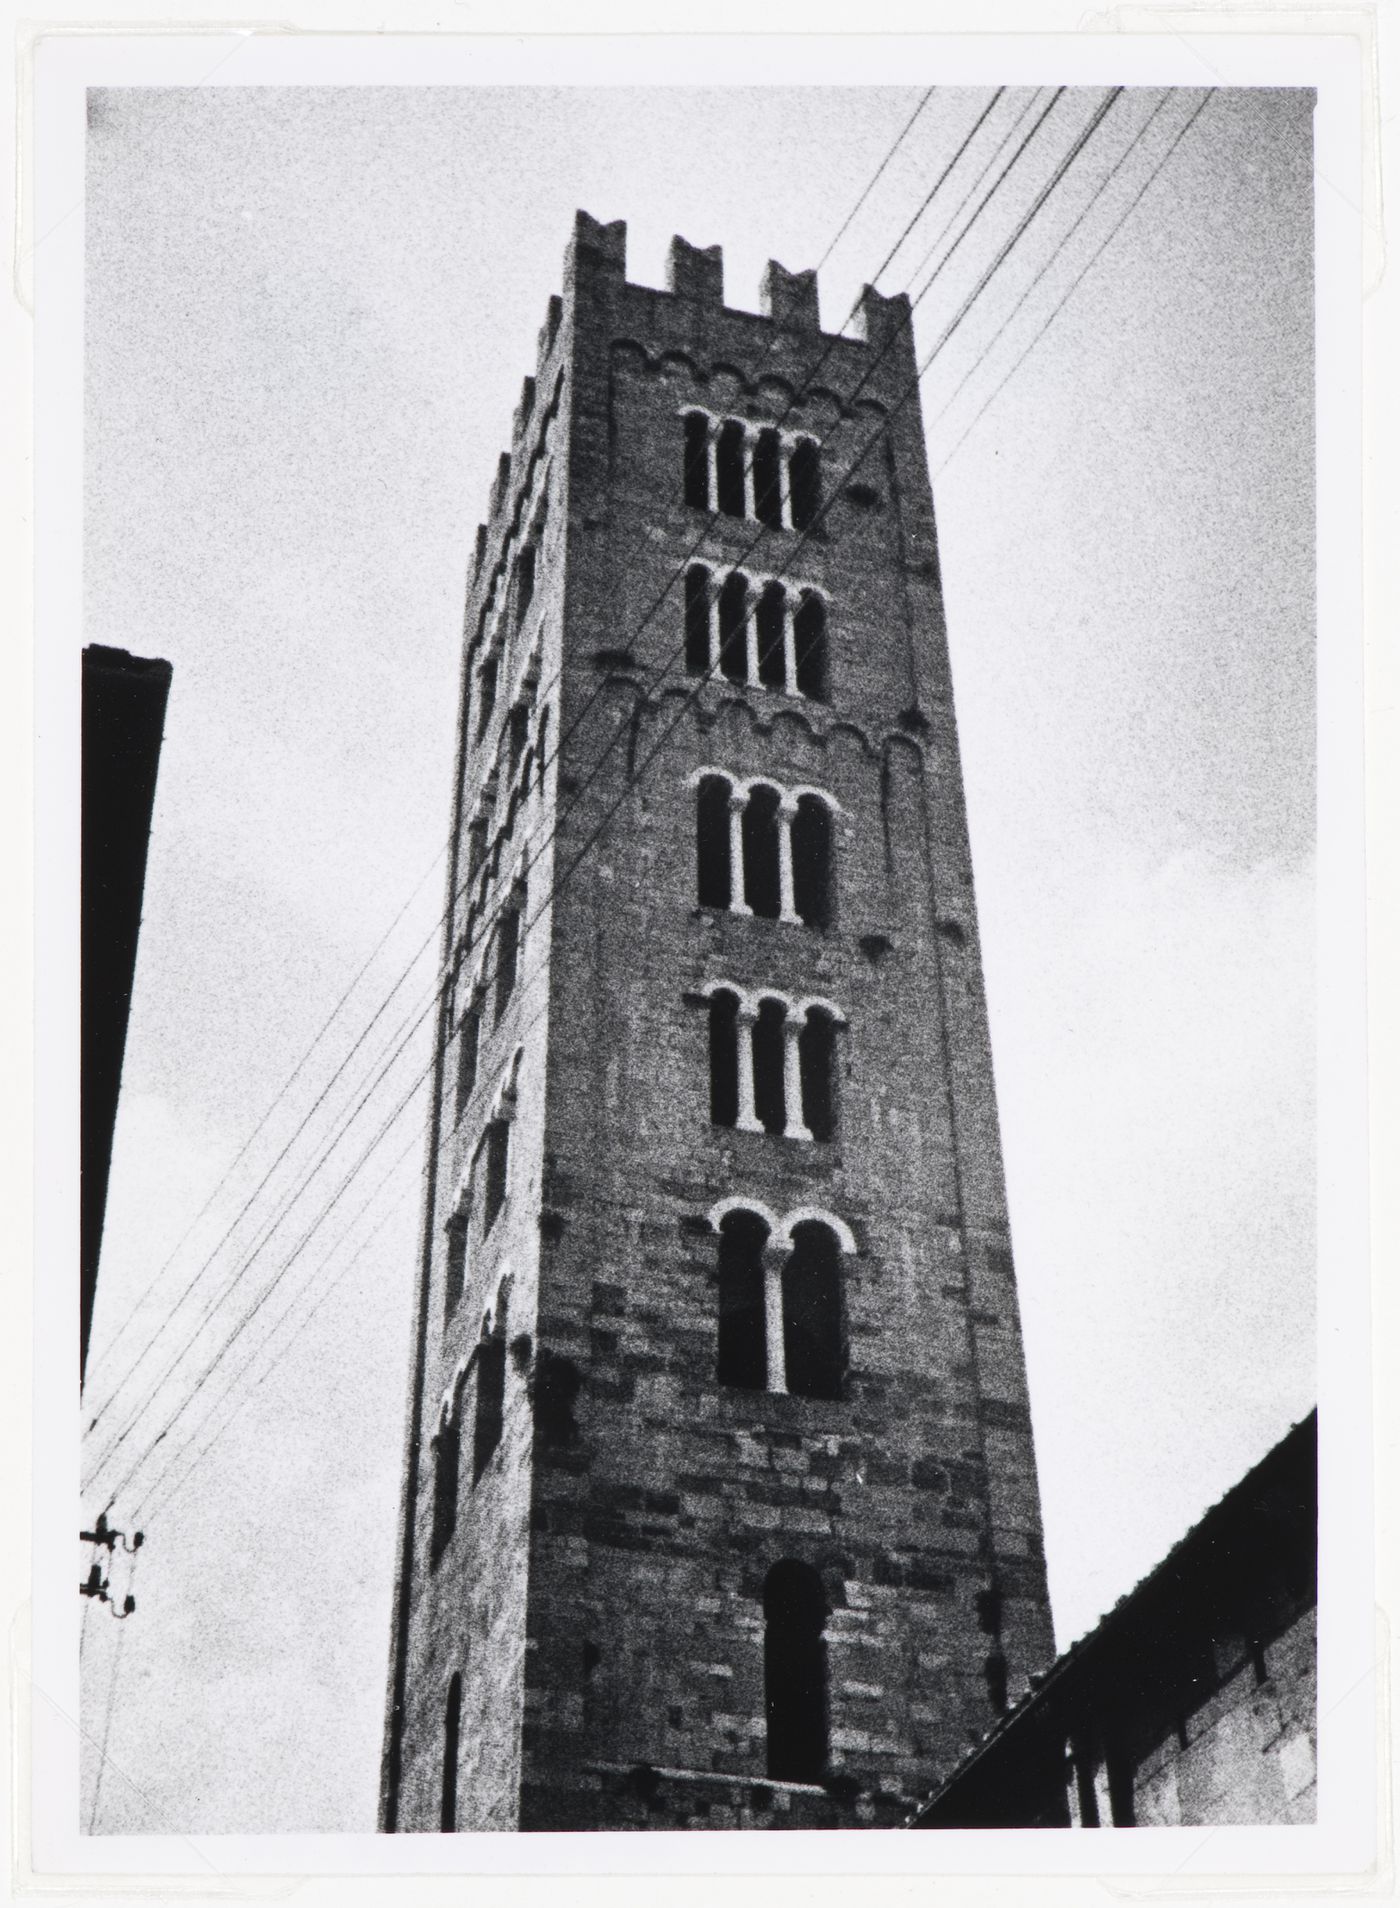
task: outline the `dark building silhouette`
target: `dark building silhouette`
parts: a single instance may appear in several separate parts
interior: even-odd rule
[[[477,542],[466,616],[447,915],[380,1810],[386,1830],[845,1826],[901,1823],[1053,1648],[938,559],[907,298],[864,292],[855,338],[820,330],[815,275],[767,267],[761,316],[724,306],[721,252],[672,241],[668,290],[627,282],[624,227],[580,216]]]
[[[81,1046],[80,1378],[84,1378],[98,1272],[111,1154],[134,977],[149,838],[165,712],[172,672],[168,661],[135,657],[123,650],[94,645],[82,651]]]
[[[1317,1511],[1316,1422],[1315,1412],[1296,1427],[1180,1541],[1152,1573],[1034,1683],[1030,1692],[917,1813],[913,1826],[928,1829],[1298,1823],[1316,1818],[1316,1621]]]

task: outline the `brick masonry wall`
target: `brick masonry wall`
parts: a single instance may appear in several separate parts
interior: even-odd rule
[[[554,352],[564,372],[551,522],[562,537],[541,573],[542,693],[558,696],[558,777],[524,827],[546,833],[558,802],[554,867],[572,874],[529,939],[536,962],[491,1061],[523,1047],[509,1206],[460,1313],[469,1331],[509,1262],[511,1331],[530,1340],[510,1366],[503,1450],[475,1493],[439,1570],[424,1571],[431,1488],[417,1497],[400,1826],[435,1827],[446,1678],[461,1668],[465,1693],[460,1827],[886,1826],[924,1795],[996,1716],[1000,1691],[1054,1654],[929,487],[916,404],[903,406],[915,369],[902,301],[866,300],[867,341],[825,338],[776,279],[793,321],[783,325],[720,305],[717,257],[676,244],[673,294],[626,283],[622,230],[579,218]],[[824,439],[823,489],[837,498],[817,535],[769,532],[748,567],[828,592],[828,705],[721,681],[697,688],[681,671],[683,595],[668,583],[701,536],[698,560],[740,562],[759,526],[691,510],[682,500],[681,415],[688,404],[773,423],[811,380],[784,424]],[[736,1390],[716,1383],[716,1201],[736,1195],[781,1218],[812,1207],[837,1217],[855,1239],[842,1271],[851,1374],[840,1402]],[[824,790],[836,799],[836,916],[827,931],[697,908],[693,773],[704,767]],[[710,1126],[704,986],[715,981],[831,999],[843,1012],[838,1136],[822,1144]],[[813,1565],[826,1593],[831,1758],[826,1786],[767,1783],[763,1678],[763,1578],[784,1557]],[[461,1349],[429,1296],[425,1393],[433,1402]],[[473,1139],[442,1128],[438,1232]],[[507,509],[514,461],[499,487],[481,575],[486,575]],[[876,500],[843,495],[853,473]]]
[[[1185,1746],[1173,1730],[1138,1765],[1134,1774],[1134,1816],[1138,1826],[1307,1823],[1316,1821],[1316,1610],[1310,1608],[1264,1651],[1265,1678],[1261,1683],[1247,1655],[1208,1702],[1185,1718]]]

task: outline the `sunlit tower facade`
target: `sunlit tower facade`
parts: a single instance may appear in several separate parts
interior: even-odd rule
[[[815,275],[767,267],[760,316],[724,306],[721,252],[672,241],[666,291],[627,282],[624,228],[580,215],[477,544],[467,605],[445,941],[381,1790],[387,1830],[858,1826],[899,1823],[1054,1653],[936,540],[907,299],[864,292],[850,339],[820,330]]]

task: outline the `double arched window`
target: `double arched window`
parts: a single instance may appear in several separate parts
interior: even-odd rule
[[[839,1399],[843,1392],[847,1360],[841,1259],[854,1245],[847,1229],[829,1215],[793,1213],[780,1229],[755,1207],[727,1203],[718,1225],[718,1295],[717,1378],[721,1384],[817,1399]]]
[[[459,1361],[443,1396],[432,1441],[435,1457],[431,1560],[435,1566],[451,1542],[457,1523],[464,1429],[470,1421],[472,1445],[472,1486],[476,1485],[499,1446],[504,1426],[506,1364],[506,1320],[510,1281],[508,1274],[500,1283],[494,1315],[488,1311],[483,1318],[479,1340],[469,1355]]]
[[[837,1030],[844,1018],[828,1001],[792,1002],[780,995],[752,996],[725,983],[709,987],[710,1112],[712,1123],[748,1131],[764,1131],[797,1139],[826,1141],[835,1137],[837,1117]]]
[[[805,789],[786,791],[765,780],[737,783],[718,771],[702,770],[694,779],[697,789],[697,887],[700,906],[825,928],[833,918],[833,798],[819,790]]]
[[[775,579],[753,578],[740,570],[717,572],[700,563],[688,568],[685,582],[686,666],[691,675],[719,674],[730,681],[765,687],[822,701],[827,695],[826,606],[822,593],[810,588],[792,589]]]
[[[819,442],[806,434],[795,435],[743,419],[719,417],[698,408],[684,412],[684,494],[687,503],[697,508],[761,522],[773,529],[807,530],[815,525],[821,513],[821,463]]]

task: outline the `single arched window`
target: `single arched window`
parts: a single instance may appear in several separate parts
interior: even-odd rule
[[[744,463],[745,431],[742,423],[732,419],[724,422],[718,432],[715,451],[715,467],[718,511],[728,515],[742,517],[746,514]]]
[[[778,792],[769,786],[760,785],[751,790],[742,816],[742,839],[744,871],[744,899],[757,917],[777,919],[781,908]]]
[[[725,579],[719,595],[720,665],[722,674],[731,681],[741,682],[747,680],[748,608],[748,578],[741,571],[732,571]]]
[[[732,896],[732,882],[730,860],[730,806],[731,784],[722,776],[705,776],[700,783],[697,796],[697,869],[699,906],[710,908],[729,908]]]
[[[805,1221],[792,1229],[793,1249],[781,1273],[787,1391],[796,1396],[833,1400],[841,1398],[846,1362],[839,1242],[829,1228],[818,1221]]]
[[[525,751],[528,738],[530,710],[526,702],[518,702],[510,709],[508,735],[507,780],[513,782]]]
[[[710,627],[710,573],[704,566],[692,565],[686,572],[685,595],[686,669],[692,675],[707,675],[710,665],[709,631]]]
[[[504,1335],[499,1333],[482,1340],[477,1349],[477,1373],[476,1404],[473,1440],[473,1484],[479,1480],[500,1442],[503,1429],[506,1349]]]
[[[521,548],[517,559],[515,583],[516,587],[516,625],[518,629],[523,623],[534,595],[536,575],[536,550],[533,544],[527,544]]]
[[[754,1112],[767,1133],[782,1134],[786,1125],[785,1084],[785,1008],[780,1001],[765,998],[761,1001],[752,1036]]]
[[[440,1826],[443,1833],[455,1832],[457,1825],[457,1793],[459,1758],[462,1681],[460,1673],[454,1673],[449,1686],[445,1715]]]
[[[774,581],[765,586],[759,598],[756,613],[759,679],[764,686],[779,689],[784,688],[786,674],[785,639],[786,596],[782,584]]]
[[[487,835],[487,823],[485,817],[476,817],[470,824],[468,829],[467,880],[471,879],[481,867],[485,858]]]
[[[812,1566],[786,1559],[771,1567],[764,1584],[764,1662],[767,1735],[767,1772],[773,1779],[816,1783],[824,1774],[828,1755],[826,1601],[819,1576]]]
[[[766,428],[757,433],[753,456],[753,469],[755,514],[759,521],[772,528],[782,528],[781,488],[780,484],[781,452],[780,438],[776,429]]]
[[[435,1444],[432,1544],[432,1562],[435,1567],[447,1548],[455,1531],[458,1497],[461,1443],[461,1397],[454,1393],[450,1418],[446,1424],[440,1424]]]
[[[495,703],[497,690],[498,662],[494,655],[484,660],[478,673],[478,696],[477,741],[481,740],[489,726]]]
[[[797,688],[805,696],[815,700],[825,700],[827,695],[826,636],[826,613],[823,598],[814,592],[806,592],[802,597],[794,618]]]
[[[763,1249],[768,1236],[766,1224],[755,1214],[739,1209],[726,1214],[720,1225],[719,1256],[717,1379],[720,1384],[754,1390],[767,1388],[767,1354]]]
[[[685,414],[684,459],[684,494],[687,505],[703,509],[709,508],[709,421],[703,412],[692,411]]]
[[[821,481],[819,448],[815,441],[806,437],[798,439],[789,456],[789,484],[793,527],[799,530],[810,529],[815,523],[821,509]]]
[[[830,923],[832,911],[832,829],[830,812],[825,803],[815,796],[805,795],[799,799],[791,827],[791,838],[794,902],[797,914],[808,926],[825,927]]]
[[[456,1110],[459,1118],[465,1109],[476,1082],[480,1040],[481,1014],[481,999],[479,989],[472,997],[460,1021],[458,1031],[458,1061],[456,1091]]]
[[[803,1122],[815,1140],[826,1141],[834,1137],[837,1121],[837,1024],[830,1014],[819,1008],[811,1008],[808,1012],[798,1038]]]
[[[722,988],[711,995],[709,1005],[710,1114],[712,1124],[731,1127],[737,1123],[739,1110],[739,1051],[738,998],[734,992]]]

